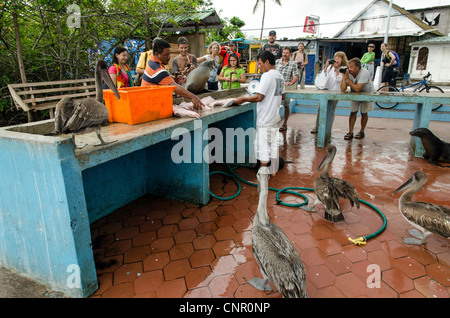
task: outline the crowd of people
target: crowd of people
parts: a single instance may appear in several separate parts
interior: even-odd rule
[[[179,55],[173,58],[171,66],[172,74],[166,68],[171,58],[170,44],[161,38],[155,38],[152,43],[152,49],[141,54],[136,67],[137,80],[133,81],[129,67],[126,63],[128,51],[123,47],[117,47],[114,52],[113,63],[109,69],[110,76],[118,88],[125,87],[155,85],[177,85],[175,93],[192,101],[195,108],[199,109],[203,106],[198,97],[185,89],[182,85],[191,71],[198,67],[200,63],[210,59],[215,60],[217,67],[213,69],[207,82],[208,91],[219,91],[219,82],[224,90],[238,88],[247,81],[246,71],[240,65],[240,54],[236,50],[236,45],[232,40],[222,47],[217,41],[209,44],[206,55],[197,58],[194,54],[189,53],[189,41],[184,37],[180,37],[177,42]],[[373,92],[373,86],[375,54],[375,45],[371,42],[361,59],[357,58],[348,59],[345,53],[341,51],[336,52],[332,59],[327,60],[320,75],[327,77],[326,85],[323,89],[340,91],[345,92],[349,87],[351,92]],[[308,64],[308,57],[303,43],[298,43],[298,50],[293,53],[291,47],[281,47],[276,41],[276,31],[272,30],[268,35],[268,42],[259,48],[254,77],[259,78],[263,72],[260,58],[264,52],[269,52],[274,61],[273,69],[278,72],[283,79],[283,90],[305,89],[305,69]],[[351,102],[351,113],[349,117],[349,130],[343,139],[350,140],[354,138],[360,139],[365,137],[365,130],[368,120],[368,112],[374,108],[373,102]],[[381,46],[383,67],[382,74],[382,85],[390,82],[393,77],[393,66],[396,62],[396,58],[384,42]],[[290,100],[283,98],[281,103],[284,107],[284,119],[279,131],[287,131],[288,125]],[[358,111],[361,113],[361,127],[357,135],[353,133]],[[310,133],[318,133],[320,104],[315,126]],[[334,122],[337,101],[333,101],[332,116]]]

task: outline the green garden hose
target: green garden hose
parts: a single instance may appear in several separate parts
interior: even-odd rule
[[[359,199],[360,202],[368,206],[378,213],[379,215],[382,219],[383,223],[381,227],[376,231],[371,234],[354,239],[350,238],[347,239],[356,245],[365,245],[367,241],[368,240],[377,236],[383,232],[386,228],[387,224],[387,220],[384,214],[376,207],[370,203],[363,200]]]
[[[277,203],[285,206],[292,207],[299,207],[307,205],[308,201],[307,197],[301,193],[290,190],[295,190],[314,191],[314,188],[294,187],[287,187],[282,189],[278,189],[270,187],[268,189],[273,191],[277,191],[276,197]],[[214,194],[210,190],[210,195],[217,199],[224,201],[231,200],[235,198],[239,195],[241,191],[241,187],[238,180],[246,184],[251,185],[257,187],[257,184],[251,182],[244,179],[235,173],[233,170],[242,165],[236,165],[233,169],[228,163],[227,165],[231,173],[231,174],[225,172],[219,171],[215,171],[210,173],[210,175],[217,174],[225,175],[230,178],[235,182],[238,187],[238,191],[232,196],[228,197],[220,197]],[[383,232],[386,228],[387,224],[387,220],[384,214],[376,207],[370,203],[359,198],[359,202],[360,202],[366,205],[372,209],[379,214],[382,219],[383,223],[381,227],[376,231],[368,235],[353,239],[349,237],[348,240],[358,246],[365,245],[368,240],[377,236]],[[286,193],[298,196],[304,199],[306,201],[299,203],[285,203],[279,198],[282,193]]]

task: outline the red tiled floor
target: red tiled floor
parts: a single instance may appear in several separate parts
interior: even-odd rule
[[[449,298],[450,282],[450,240],[431,234],[424,246],[411,246],[403,243],[403,237],[408,237],[410,226],[399,213],[398,206],[399,195],[391,195],[392,191],[409,178],[414,171],[423,170],[428,176],[427,186],[414,196],[415,200],[444,204],[449,194],[450,175],[445,169],[429,164],[423,159],[413,158],[409,151],[409,133],[413,121],[370,118],[365,139],[349,142],[342,140],[347,128],[348,117],[336,116],[332,139],[338,150],[330,171],[330,175],[346,179],[354,185],[361,199],[368,201],[383,211],[389,222],[385,231],[362,246],[355,246],[348,240],[374,232],[381,226],[381,218],[365,204],[358,209],[345,200],[340,201],[345,219],[343,223],[333,224],[323,219],[323,206],[319,204],[315,213],[275,204],[275,193],[270,191],[268,199],[268,212],[272,222],[280,226],[300,254],[306,269],[306,284],[309,297],[352,298],[358,297]],[[278,291],[262,292],[248,284],[248,280],[262,275],[253,256],[251,237],[252,222],[258,203],[257,188],[242,184],[242,193],[233,200],[223,202],[213,198],[208,205],[203,206],[147,195],[114,212],[91,225],[93,247],[97,270],[99,289],[92,297],[155,297],[174,298],[185,297],[208,298],[212,297],[259,298],[282,297]],[[282,156],[292,162],[268,181],[270,187],[300,186],[309,188],[318,173],[316,167],[326,153],[326,148],[315,148],[315,135],[309,134],[316,115],[292,114],[289,120],[289,129],[283,136]],[[211,190],[222,196],[233,195],[238,187],[231,180],[215,175],[211,177]],[[430,128],[443,139],[449,140],[448,124],[431,122]],[[249,181],[256,182],[256,170],[239,167],[236,172]],[[304,200],[284,193],[282,197],[284,202],[301,202]],[[314,202],[314,194],[306,191],[309,200]]]

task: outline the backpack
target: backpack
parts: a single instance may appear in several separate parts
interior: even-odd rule
[[[396,59],[396,63],[391,66],[398,67],[400,67],[400,62],[399,57],[397,53],[393,51],[388,51],[386,55],[386,57],[390,60],[389,52],[392,52],[394,55]]]

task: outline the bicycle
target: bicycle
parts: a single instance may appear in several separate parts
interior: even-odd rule
[[[379,88],[376,92],[386,92],[384,91],[393,92],[403,92],[407,89],[415,86],[419,86],[413,90],[413,92],[420,91],[418,92],[435,93],[439,92],[444,94],[444,91],[439,87],[431,85],[431,81],[427,81],[431,74],[429,71],[426,76],[424,76],[422,81],[417,82],[407,86],[404,86],[402,82],[400,89],[395,86],[391,85],[385,85]],[[376,102],[377,106],[383,109],[390,109],[399,104],[397,103],[382,103]],[[438,104],[432,106],[432,111],[439,109],[443,104]],[[404,80],[404,76],[399,78],[396,78],[396,80]]]

